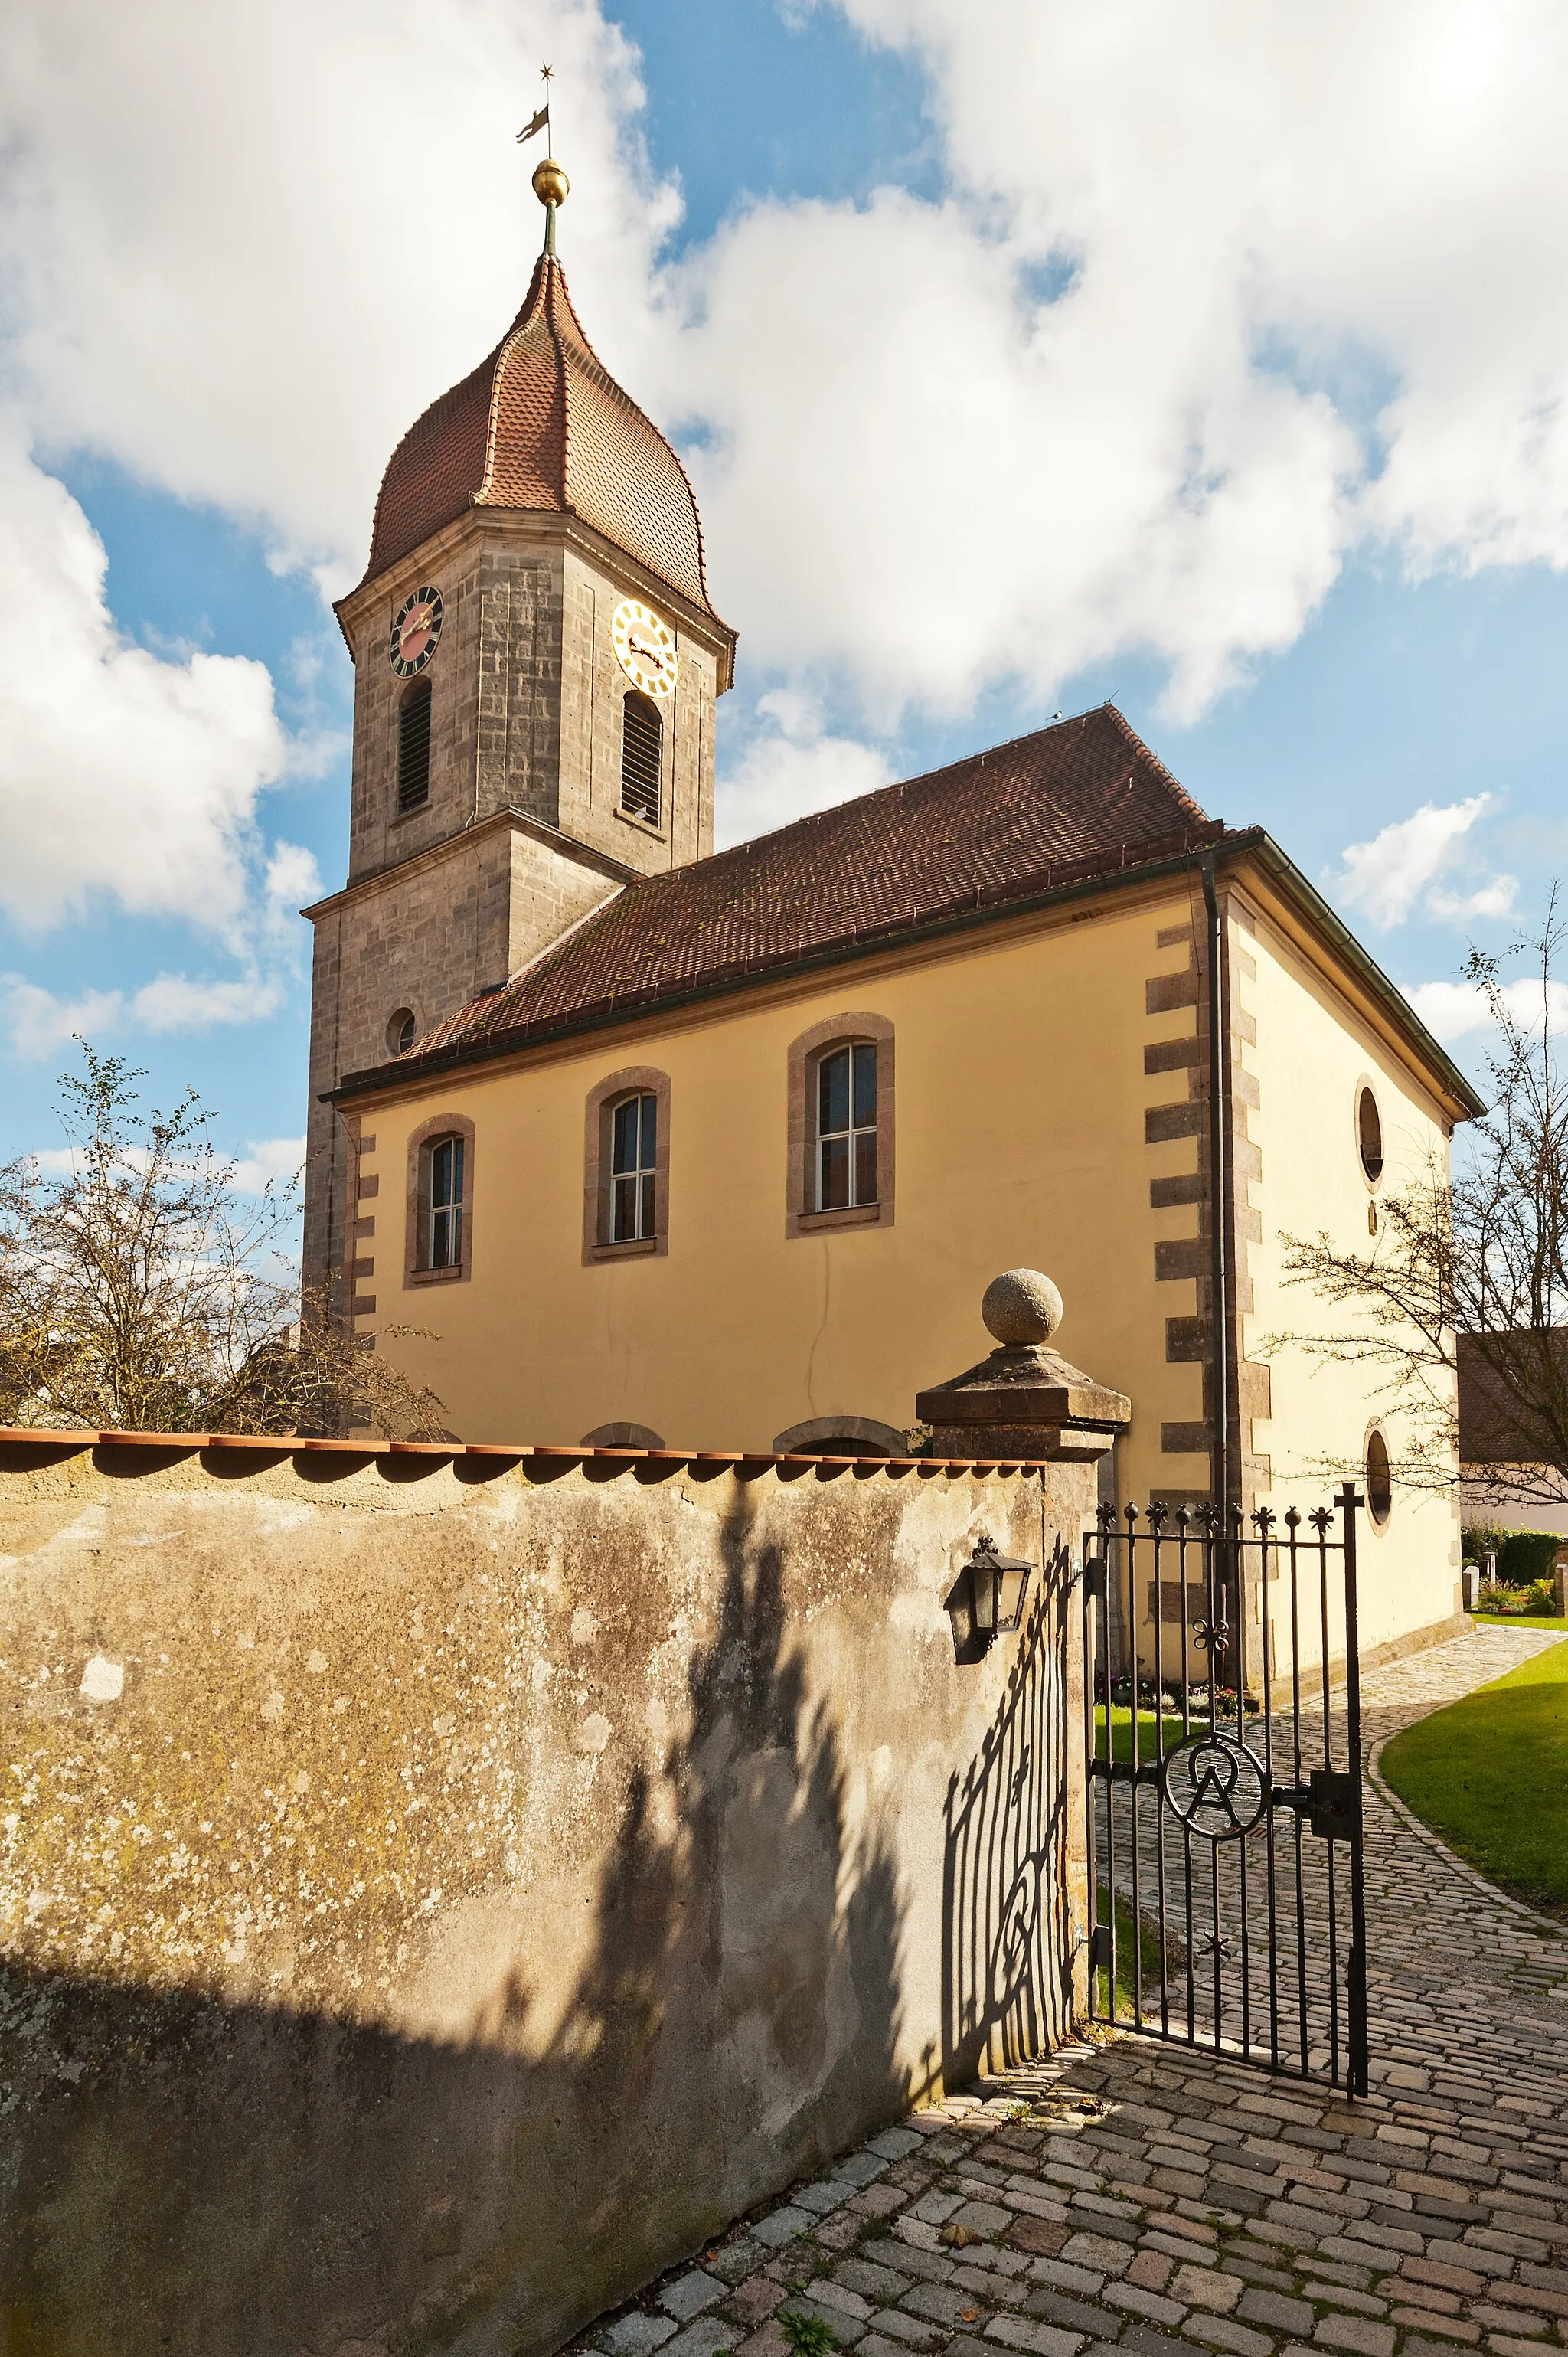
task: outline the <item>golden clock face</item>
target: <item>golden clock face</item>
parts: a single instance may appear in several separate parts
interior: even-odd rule
[[[438,589],[424,586],[404,600],[392,627],[391,661],[394,673],[403,678],[422,671],[434,656],[442,627],[443,602]]]
[[[677,682],[678,660],[675,635],[667,623],[650,608],[638,600],[626,599],[616,609],[610,625],[617,662],[632,683],[650,696],[661,699],[672,694]]]

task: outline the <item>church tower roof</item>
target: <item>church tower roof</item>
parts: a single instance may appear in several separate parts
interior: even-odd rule
[[[577,319],[562,266],[549,249],[539,257],[524,304],[504,339],[480,365],[426,410],[403,436],[388,464],[378,497],[367,582],[473,507],[575,514],[695,607],[717,619],[707,592],[702,529],[691,484],[674,449],[600,363]]]

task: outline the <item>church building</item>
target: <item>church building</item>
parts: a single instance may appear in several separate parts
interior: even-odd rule
[[[348,882],[316,908],[306,1261],[360,1337],[435,1390],[465,1440],[785,1452],[905,1451],[917,1393],[983,1354],[979,1297],[1001,1269],[1043,1268],[1066,1298],[1062,1349],[1134,1405],[1113,1475],[1122,1499],[1205,1500],[1221,1466],[1234,1503],[1309,1507],[1328,1494],[1330,1461],[1364,1469],[1363,1637],[1368,1649],[1447,1634],[1458,1604],[1458,1528],[1446,1502],[1390,1489],[1400,1423],[1362,1367],[1316,1364],[1270,1339],[1330,1324],[1326,1305],[1283,1284],[1283,1235],[1377,1236],[1380,1198],[1426,1168],[1478,1102],[1405,1000],[1264,830],[1210,818],[1109,705],[714,853],[714,702],[733,683],[737,635],[711,602],[694,494],[674,450],[596,359],[567,293],[549,201],[545,245],[517,317],[488,359],[412,425],[385,469],[364,579],[337,607],[357,673]],[[1219,1439],[1210,1339],[1217,1297],[1225,1345]]]

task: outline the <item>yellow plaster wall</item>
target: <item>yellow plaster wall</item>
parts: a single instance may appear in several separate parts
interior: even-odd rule
[[[1063,1352],[1136,1402],[1122,1476],[1134,1491],[1203,1472],[1159,1457],[1160,1420],[1201,1414],[1199,1370],[1164,1361],[1164,1316],[1193,1308],[1193,1286],[1153,1283],[1155,1237],[1196,1229],[1193,1209],[1151,1214],[1148,1180],[1161,1168],[1191,1166],[1193,1144],[1148,1148],[1142,1108],[1186,1092],[1142,1072],[1144,1040],[1193,1024],[1191,1009],[1153,1019],[1144,1014],[1145,977],[1183,962],[1155,934],[1186,916],[1185,898],[1032,934],[969,935],[950,954],[908,965],[854,965],[788,996],[604,1038],[545,1062],[465,1078],[415,1101],[365,1111],[380,1180],[375,1286],[380,1326],[412,1318],[438,1331],[439,1341],[384,1345],[438,1390],[465,1437],[573,1442],[603,1421],[636,1420],[676,1445],[761,1449],[796,1422],[839,1412],[908,1425],[918,1388],[961,1371],[991,1347],[977,1311],[983,1286],[1002,1268],[1024,1263],[1052,1273],[1067,1302]],[[893,1226],[786,1238],[787,1060],[790,1041],[819,1021],[854,1010],[881,1014],[896,1026],[897,1201]],[[669,1254],[583,1267],[584,1103],[596,1081],[631,1061],[671,1076]],[[475,1124],[473,1281],[402,1291],[402,1221],[409,1133],[447,1105]]]
[[[1243,1330],[1250,1356],[1263,1356],[1268,1337],[1343,1332],[1347,1317],[1308,1288],[1284,1285],[1283,1234],[1312,1237],[1325,1230],[1342,1250],[1371,1251],[1367,1208],[1417,1179],[1432,1157],[1447,1168],[1448,1143],[1439,1109],[1409,1071],[1264,917],[1254,933],[1237,931],[1235,944],[1256,963],[1256,978],[1238,977],[1239,1001],[1255,1016],[1259,1041],[1244,1059],[1260,1074],[1260,1106],[1250,1114],[1250,1134],[1262,1151],[1262,1178],[1250,1190],[1263,1231],[1249,1252],[1255,1308]],[[1396,1462],[1409,1437],[1408,1417],[1379,1392],[1380,1376],[1365,1364],[1324,1364],[1289,1344],[1271,1349],[1273,1419],[1256,1425],[1256,1445],[1272,1457],[1273,1508],[1310,1510],[1331,1486],[1312,1462],[1326,1457],[1359,1458],[1369,1421],[1379,1419]],[[1381,1530],[1359,1516],[1361,1639],[1364,1651],[1449,1618],[1460,1606],[1457,1504],[1396,1485],[1392,1511]],[[1381,1112],[1385,1163],[1376,1188],[1364,1179],[1356,1134],[1356,1108],[1361,1083],[1371,1084]]]

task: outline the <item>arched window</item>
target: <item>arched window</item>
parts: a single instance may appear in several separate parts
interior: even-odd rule
[[[612,1116],[611,1242],[620,1243],[653,1238],[657,1230],[656,1211],[658,1103],[655,1093],[648,1092],[627,1097],[614,1107]]]
[[[401,816],[427,803],[429,796],[431,731],[431,682],[426,678],[416,679],[406,692],[399,713],[397,807]]]
[[[387,1028],[387,1043],[390,1054],[399,1057],[408,1054],[413,1046],[417,1031],[416,1018],[413,1011],[407,1008],[398,1008],[390,1018]]]
[[[895,1188],[895,1038],[893,1023],[875,1011],[845,1009],[824,1017],[790,1043],[788,1052],[788,1118],[786,1184],[786,1235],[791,1238],[838,1227],[889,1227],[893,1224]]]
[[[472,1269],[475,1160],[474,1124],[456,1112],[442,1111],[414,1129],[407,1139],[408,1178],[404,1284],[410,1286],[468,1279]]]
[[[459,1135],[449,1135],[433,1142],[429,1149],[429,1174],[428,1244],[425,1265],[432,1269],[455,1269],[462,1266],[465,1200],[465,1140]]]
[[[1365,1473],[1367,1505],[1373,1523],[1380,1527],[1387,1523],[1391,1510],[1392,1493],[1391,1459],[1386,1441],[1380,1429],[1374,1426],[1368,1435],[1365,1452]]]
[[[827,1211],[875,1204],[877,1200],[877,1048],[872,1041],[849,1041],[821,1057],[817,1071],[816,1169],[815,1210]]]
[[[620,808],[628,814],[657,827],[660,814],[663,722],[654,701],[634,691],[623,698],[622,773]]]
[[[1384,1155],[1382,1127],[1377,1101],[1370,1087],[1363,1085],[1359,1093],[1357,1114],[1357,1129],[1359,1156],[1364,1173],[1369,1184],[1375,1184],[1380,1177],[1384,1165]]]

